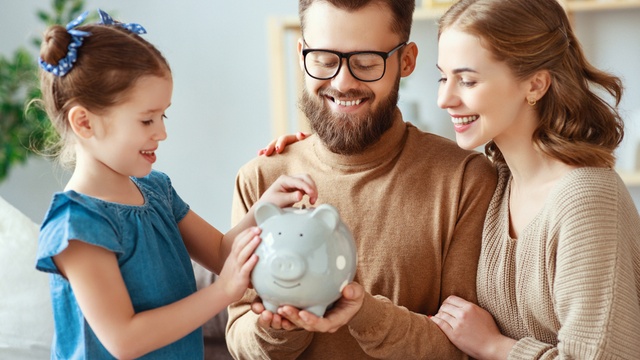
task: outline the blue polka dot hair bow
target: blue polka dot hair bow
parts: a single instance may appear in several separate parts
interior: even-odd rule
[[[73,66],[77,59],[77,50],[82,45],[84,37],[90,36],[91,33],[74,29],[85,20],[88,14],[88,10],[66,25],[67,32],[71,35],[71,39],[66,56],[58,61],[57,65],[50,64],[46,62],[41,58],[39,58],[39,64],[42,69],[60,77],[66,75]]]
[[[71,40],[68,46],[68,51],[64,58],[60,59],[56,65],[45,62],[42,58],[39,58],[39,66],[46,71],[51,73],[56,76],[60,77],[64,76],[70,71],[77,59],[78,53],[78,49],[82,44],[84,38],[91,34],[88,32],[74,29],[85,21],[88,14],[88,10],[66,25],[67,32],[71,35]],[[136,34],[146,34],[146,30],[141,25],[134,23],[123,23],[114,21],[110,15],[100,9],[97,9],[101,20],[98,24],[120,26]]]
[[[134,33],[139,34],[147,34],[146,30],[140,24],[134,23],[123,23],[116,21],[114,21],[112,17],[101,9],[97,9],[101,20],[98,24],[111,25],[115,25],[120,26]]]

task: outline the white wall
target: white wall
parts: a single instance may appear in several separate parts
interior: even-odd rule
[[[88,0],[86,9],[93,10],[99,7],[113,15],[118,20],[141,23],[149,32],[145,36],[163,52],[172,67],[174,78],[173,104],[167,113],[168,139],[160,145],[156,168],[169,174],[178,193],[203,217],[221,230],[228,229],[230,222],[230,209],[236,171],[272,138],[270,123],[267,17],[273,15],[296,15],[298,2],[291,0],[214,1],[190,0],[175,2],[113,0],[105,1]],[[38,223],[42,220],[53,192],[61,189],[67,177],[59,172],[53,173],[47,161],[32,159],[27,165],[14,168],[8,179],[0,185],[0,195]],[[48,8],[50,1],[34,0],[0,0],[0,53],[9,54],[20,45],[30,46],[29,39],[43,30],[35,14],[36,9]]]
[[[164,53],[173,69],[174,77],[173,105],[167,114],[168,139],[160,146],[156,168],[169,174],[179,194],[203,217],[221,230],[228,229],[230,222],[230,208],[236,170],[271,139],[267,16],[297,15],[297,0],[208,1],[200,0],[185,0],[178,2],[111,0],[102,2],[87,0],[87,9],[101,8],[123,21],[141,23],[148,31],[146,37]],[[627,89],[622,109],[630,115],[636,108],[640,114],[640,69],[637,65],[640,54],[640,42],[636,38],[640,31],[640,10],[628,10],[576,15],[577,29],[588,55],[597,66],[602,66],[624,78]],[[417,124],[427,130],[447,136],[453,135],[446,113],[436,107],[437,72],[436,67],[436,33],[435,20],[415,22],[412,38],[420,48],[418,69],[404,82],[400,102],[419,101]],[[27,165],[14,168],[8,180],[0,184],[0,195],[37,222],[41,221],[53,192],[61,189],[67,177],[59,171],[53,171],[46,161],[33,158]],[[0,53],[9,54],[20,45],[31,46],[27,43],[32,36],[40,33],[42,28],[35,15],[35,10],[48,7],[49,1],[35,0],[0,0]],[[640,188],[633,188],[636,203],[640,205]]]

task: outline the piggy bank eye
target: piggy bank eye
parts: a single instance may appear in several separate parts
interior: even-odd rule
[[[299,236],[302,237],[305,235],[302,233],[300,233]]]
[[[278,232],[278,235],[282,235],[282,232]]]

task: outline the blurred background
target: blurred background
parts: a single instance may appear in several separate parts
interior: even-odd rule
[[[230,228],[230,210],[236,171],[283,130],[275,127],[273,117],[273,67],[271,62],[277,50],[269,36],[268,25],[271,18],[297,19],[297,0],[208,1],[192,0],[172,2],[116,0],[102,1],[86,0],[85,9],[94,11],[98,7],[108,12],[119,21],[141,23],[147,30],[145,37],[162,51],[172,67],[174,79],[173,103],[167,114],[167,140],[160,144],[155,168],[168,174],[181,197],[200,215],[223,232]],[[622,77],[627,91],[622,104],[623,115],[627,120],[627,137],[619,152],[619,169],[630,174],[628,183],[636,204],[640,208],[640,181],[635,174],[639,173],[640,123],[640,39],[640,7],[630,9],[592,11],[576,13],[574,19],[578,35],[590,60],[596,65]],[[436,19],[422,19],[415,22],[411,40],[417,43],[420,50],[416,72],[402,82],[399,106],[406,111],[405,118],[424,129],[447,137],[454,137],[448,116],[436,106],[438,72],[436,68]],[[53,193],[62,189],[69,175],[41,157],[31,156],[26,162],[12,166],[7,177],[0,184],[0,196],[38,223],[42,220]],[[37,57],[37,51],[30,40],[40,35],[45,26],[36,15],[37,10],[51,8],[51,2],[43,0],[0,0],[0,55],[9,56],[19,47],[27,47]],[[296,93],[290,91],[288,102],[295,113]],[[287,64],[287,72],[300,72],[295,62]],[[287,41],[287,55],[294,49],[295,41]],[[294,124],[286,130],[292,132],[298,130]]]

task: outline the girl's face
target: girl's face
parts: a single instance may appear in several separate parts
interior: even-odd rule
[[[439,40],[437,66],[441,73],[438,95],[438,107],[448,110],[456,133],[456,140],[459,146],[465,149],[473,149],[483,145],[492,139],[497,143],[508,134],[509,139],[521,141],[527,136],[530,141],[532,128],[524,123],[531,125],[531,110],[526,101],[528,82],[517,80],[505,63],[495,60],[490,52],[483,47],[479,38],[450,27],[442,33]]]
[[[131,91],[126,96],[126,101],[109,109],[104,115],[98,115],[99,120],[95,122],[95,135],[92,142],[91,151],[94,158],[113,171],[126,176],[143,177],[150,173],[153,164],[156,160],[156,151],[160,141],[165,140],[167,136],[164,121],[166,109],[170,106],[172,91],[172,79],[168,77],[147,76],[138,80]]]

